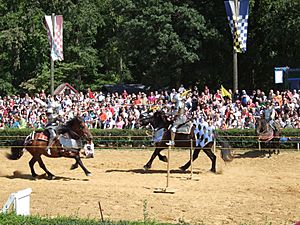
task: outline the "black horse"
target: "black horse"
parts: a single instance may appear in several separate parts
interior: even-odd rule
[[[280,125],[275,122],[273,126],[273,128],[270,124],[266,119],[262,118],[257,118],[256,121],[256,125],[255,130],[259,141],[266,143],[266,146],[269,150],[269,157],[271,157],[272,153],[275,154],[275,153],[278,154],[280,153],[280,149],[279,151],[278,146],[280,144],[280,140],[281,132]]]
[[[169,127],[174,121],[168,119],[168,115],[167,115],[162,111],[157,111],[151,116],[143,116],[138,120],[137,125],[140,126],[146,126],[149,124],[154,128],[152,129],[158,130],[163,129],[163,136],[161,141],[155,143],[155,149],[149,161],[145,164],[143,168],[147,170],[151,168],[153,160],[158,156],[161,161],[167,162],[167,157],[160,154],[162,150],[168,147],[167,143],[170,140],[171,136],[170,132]],[[191,146],[191,140],[194,147],[193,160],[197,159],[200,152],[202,148],[196,146],[196,140],[194,132],[196,126],[193,126],[188,134],[177,133],[175,139],[175,147],[190,148]],[[213,142],[209,142],[203,149],[203,150],[210,159],[212,163],[211,170],[212,172],[216,172],[216,155],[212,151]],[[232,157],[229,144],[225,142],[220,142],[219,145],[221,145],[221,155],[224,161],[232,161]],[[191,163],[190,160],[185,164],[179,168],[184,171],[188,169]]]

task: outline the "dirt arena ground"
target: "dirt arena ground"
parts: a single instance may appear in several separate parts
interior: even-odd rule
[[[52,216],[62,215],[89,218],[100,218],[98,204],[99,200],[102,206],[104,218],[112,220],[144,220],[145,218],[156,221],[176,223],[181,222],[212,224],[237,224],[241,223],[254,224],[292,224],[300,219],[300,152],[285,152],[271,158],[254,157],[250,154],[237,154],[233,162],[225,164],[218,158],[218,174],[209,173],[210,161],[202,151],[194,164],[194,174],[193,179],[189,181],[190,173],[182,173],[177,168],[189,159],[189,152],[175,150],[171,152],[170,168],[171,168],[170,182],[169,186],[176,191],[175,194],[154,193],[155,188],[166,187],[166,164],[156,159],[150,171],[144,171],[142,168],[153,152],[146,150],[105,150],[97,151],[94,159],[83,159],[84,164],[92,173],[92,177],[86,177],[81,169],[69,170],[73,160],[63,158],[55,159],[43,158],[48,169],[57,176],[56,180],[49,180],[42,175],[36,180],[31,179],[28,163],[30,156],[27,151],[19,161],[10,161],[4,157],[7,150],[3,149],[0,152],[0,187],[1,191],[0,200],[0,206],[5,203],[10,193],[30,187],[33,191],[31,195],[31,215]],[[36,163],[35,169],[40,174],[44,173]]]

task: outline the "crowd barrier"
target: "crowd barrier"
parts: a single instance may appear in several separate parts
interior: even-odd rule
[[[93,141],[95,145],[95,150],[108,149],[148,149],[155,148],[154,144],[152,141],[152,135],[146,136],[130,136],[126,135],[122,136],[93,136]],[[219,136],[215,140],[217,144],[218,141],[227,142],[230,146],[231,150],[247,151],[252,150],[267,150],[269,145],[265,145],[265,142],[259,141],[257,136],[236,136],[232,135],[226,136]],[[300,136],[285,136],[279,143],[272,140],[269,142],[278,144],[278,149],[283,150],[296,150],[300,151]],[[24,140],[26,136],[21,136],[18,135],[14,136],[0,136],[0,148],[9,148],[13,146],[14,141],[19,140]],[[181,147],[181,149],[190,149],[190,147]],[[191,141],[189,140],[180,140],[177,142],[184,141]],[[164,141],[170,141],[168,140],[161,140]]]

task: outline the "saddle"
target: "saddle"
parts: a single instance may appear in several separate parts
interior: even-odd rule
[[[47,134],[46,136],[43,132],[39,132],[35,133],[33,140],[36,139],[37,140],[46,141],[47,142],[49,138],[48,138]]]
[[[281,126],[280,125],[277,121],[273,121],[275,122],[272,124],[269,122],[268,121],[269,129],[268,128],[266,129],[258,135],[258,138],[260,141],[267,142],[271,140],[280,133]]]
[[[72,150],[76,150],[78,151],[81,147],[82,149],[82,144],[81,140],[77,140],[70,138],[68,134],[66,133],[64,134],[62,134],[58,135],[58,139],[63,149],[68,151]],[[37,132],[33,131],[25,140],[25,144],[29,144],[31,141],[36,140],[41,141],[48,142],[49,140],[48,136],[42,132]]]
[[[190,134],[193,124],[192,121],[187,121],[183,123],[178,125],[176,131],[176,133],[183,134]]]

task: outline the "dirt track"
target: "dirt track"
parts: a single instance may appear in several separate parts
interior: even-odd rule
[[[146,216],[151,220],[167,222],[183,222],[213,224],[237,224],[245,221],[251,224],[263,224],[267,222],[274,224],[291,224],[300,219],[300,152],[285,152],[280,155],[270,158],[248,157],[246,153],[229,164],[219,163],[218,174],[209,173],[210,162],[204,153],[200,153],[200,157],[194,162],[194,180],[188,180],[191,174],[180,172],[177,168],[188,160],[188,152],[178,151],[171,151],[171,166],[170,187],[177,190],[175,194],[160,194],[152,192],[155,188],[166,187],[166,164],[156,159],[151,171],[143,171],[142,167],[150,157],[153,151],[107,150],[97,151],[95,159],[83,159],[84,164],[92,173],[92,177],[86,177],[81,169],[70,171],[69,169],[74,160],[64,158],[56,159],[43,158],[48,169],[58,177],[51,181],[42,176],[37,180],[31,179],[28,163],[30,156],[27,151],[19,161],[10,161],[4,157],[6,150],[1,150],[0,155],[1,164],[0,169],[0,207],[5,203],[10,193],[26,188],[31,187],[33,191],[31,195],[31,214],[54,216],[59,215],[99,218],[98,200],[100,201],[103,209],[104,218],[114,220],[143,220]],[[38,174],[43,174],[37,163],[35,167]]]

